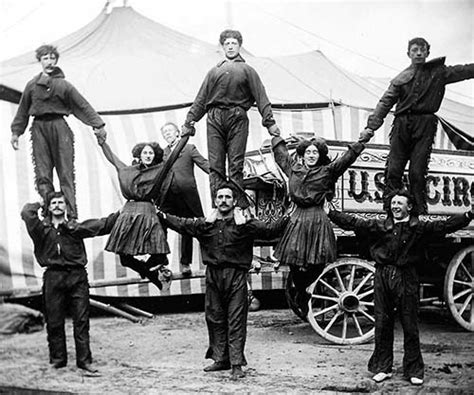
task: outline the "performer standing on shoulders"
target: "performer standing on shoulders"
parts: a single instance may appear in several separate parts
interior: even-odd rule
[[[430,46],[424,38],[414,38],[409,41],[407,54],[411,61],[411,65],[392,80],[388,89],[383,95],[372,114],[368,120],[366,130],[375,131],[380,127],[391,108],[396,104],[395,117],[390,135],[390,150],[386,165],[385,176],[384,207],[386,211],[390,213],[390,205],[388,197],[394,190],[398,190],[403,187],[402,177],[406,165],[409,160],[409,178],[410,190],[414,197],[414,202],[412,215],[427,214],[426,177],[431,151],[437,129],[438,120],[435,114],[439,109],[444,96],[445,85],[468,79],[474,78],[474,64],[446,66],[444,57],[425,62],[430,52]]]
[[[265,89],[256,71],[246,63],[240,54],[242,42],[242,36],[240,32],[235,30],[224,30],[220,36],[220,42],[225,54],[225,59],[209,71],[187,115],[183,128],[183,135],[194,134],[194,124],[198,121],[207,113],[207,131],[211,196],[214,200],[218,188],[229,179],[239,190],[237,205],[244,209],[248,207],[249,203],[244,193],[243,178],[243,167],[249,129],[249,121],[247,112],[255,102],[262,117],[262,124],[272,136],[280,136],[280,131],[274,120],[270,102],[266,94]],[[226,163],[227,159],[229,167],[227,178],[226,169]]]
[[[72,113],[85,124],[96,129],[102,129],[105,123],[93,108],[71,83],[65,80],[64,74],[57,64],[59,57],[59,53],[55,46],[43,45],[36,50],[36,57],[43,69],[41,73],[28,82],[22,95],[17,112],[11,126],[12,133],[11,142],[12,146],[15,150],[19,150],[19,137],[24,133],[29,121],[30,116],[35,117],[31,128],[32,152],[36,187],[42,199],[46,202],[48,194],[54,190],[53,181],[53,169],[56,168],[60,186],[68,203],[68,214],[73,218],[77,218],[74,171],[74,135],[64,118]]]

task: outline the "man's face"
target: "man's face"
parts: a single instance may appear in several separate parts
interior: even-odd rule
[[[167,125],[162,128],[162,134],[167,143],[171,145],[176,141],[179,135],[179,131],[173,126],[175,125]]]
[[[49,204],[48,209],[52,216],[57,217],[61,217],[65,215],[66,211],[66,206],[65,199],[63,196],[59,197],[52,198]]]
[[[410,214],[412,208],[412,204],[408,204],[408,200],[407,197],[403,196],[396,195],[392,198],[391,202],[390,207],[391,205],[391,211],[393,215],[393,218],[397,220],[402,220],[408,217]]]
[[[50,75],[53,71],[57,63],[57,56],[51,53],[41,56],[40,61],[42,68],[44,73]]]
[[[220,213],[224,215],[229,213],[234,207],[234,199],[232,190],[228,188],[222,188],[217,191],[217,194],[215,200],[215,204],[219,212]]]
[[[231,60],[235,58],[239,55],[240,49],[240,45],[237,39],[233,38],[227,38],[222,45],[226,58]]]
[[[413,65],[416,65],[425,63],[426,59],[428,56],[428,50],[426,46],[427,45],[413,44],[412,44],[408,52],[408,57],[410,58]]]

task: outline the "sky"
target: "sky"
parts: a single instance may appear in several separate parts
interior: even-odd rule
[[[341,66],[360,75],[378,77],[392,77],[410,64],[405,52],[408,39],[418,36],[425,37],[431,44],[431,57],[447,56],[447,64],[461,64],[474,62],[474,0],[352,0],[313,1],[253,0],[111,0],[109,7],[126,4],[151,19],[181,32],[211,43],[216,43],[220,32],[229,27],[240,30],[244,38],[244,47],[256,56],[276,56],[320,50],[330,59]],[[80,28],[97,16],[106,4],[106,0],[0,0],[0,61],[32,50],[41,44],[51,42]],[[474,80],[449,85],[447,97],[474,106]]]

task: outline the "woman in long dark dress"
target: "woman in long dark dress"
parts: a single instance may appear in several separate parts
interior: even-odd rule
[[[337,180],[357,158],[364,148],[364,143],[368,141],[371,136],[363,134],[358,142],[349,145],[348,150],[340,157],[331,162],[328,153],[328,148],[325,140],[317,137],[310,140],[301,140],[296,148],[297,158],[290,156],[284,139],[278,137],[272,138],[272,147],[276,162],[289,179],[289,195],[295,206],[283,235],[276,247],[274,255],[281,262],[289,265],[297,293],[297,303],[303,309],[303,313],[306,317],[308,296],[305,290],[322,272],[326,264],[333,262],[337,257],[336,239],[329,219],[324,209],[325,201],[331,201],[335,192],[335,185]]]
[[[168,263],[167,255],[170,251],[165,232],[157,216],[154,202],[159,196],[161,185],[167,172],[186,143],[187,138],[181,140],[166,162],[163,162],[163,151],[157,142],[136,144],[132,150],[134,161],[131,166],[124,163],[113,153],[110,147],[106,142],[106,134],[98,132],[96,136],[106,158],[117,170],[121,193],[127,201],[124,206],[109,236],[105,249],[118,254],[122,265],[130,268],[139,273],[142,278],[147,278],[160,289],[171,280],[171,272],[165,267]]]

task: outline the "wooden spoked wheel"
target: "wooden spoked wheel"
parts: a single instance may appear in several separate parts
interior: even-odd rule
[[[474,331],[474,244],[459,251],[452,259],[449,265],[445,276],[444,287],[444,297],[450,311],[455,320],[464,328],[470,331]]]
[[[309,306],[308,320],[316,332],[325,339],[337,344],[360,344],[373,340],[375,320],[374,315],[374,278],[375,268],[366,261],[358,258],[349,257],[339,259],[334,263],[327,266],[317,280],[308,287],[308,291],[311,295]]]

